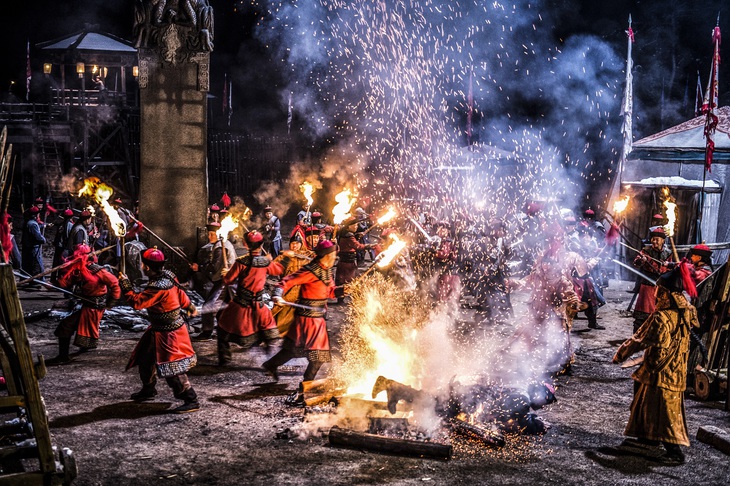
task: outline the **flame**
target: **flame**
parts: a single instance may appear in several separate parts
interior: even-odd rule
[[[414,348],[387,335],[387,330],[379,328],[378,323],[389,314],[390,307],[387,301],[380,300],[387,297],[380,294],[376,288],[371,288],[365,291],[363,308],[359,309],[359,323],[358,330],[359,336],[372,355],[372,361],[357,383],[351,383],[347,390],[347,394],[365,394],[369,399],[374,384],[378,376],[382,375],[403,383],[414,383],[415,378],[412,371],[417,366],[417,355],[410,350]],[[376,399],[385,400],[384,393],[380,393]],[[411,336],[415,340],[415,332]]]
[[[314,191],[314,188],[310,182],[304,181],[299,187],[307,201],[307,205],[309,208],[313,204],[313,200],[312,195]]]
[[[381,255],[379,255],[379,260],[377,264],[379,268],[384,268],[388,266],[393,260],[407,245],[405,241],[399,239],[395,233],[391,233],[389,237],[392,241],[388,248],[383,251]]]
[[[239,220],[230,213],[221,221],[221,227],[216,233],[220,240],[225,240],[230,232],[236,229],[239,224]]]
[[[334,197],[338,204],[333,208],[332,212],[334,216],[333,220],[334,224],[340,224],[352,215],[350,213],[351,208],[355,201],[355,197],[351,197],[351,192],[349,189],[345,189]]]
[[[382,225],[387,222],[393,219],[396,215],[395,211],[392,207],[388,209],[388,211],[384,215],[377,219],[377,223],[378,225]]]
[[[614,214],[619,214],[623,212],[627,207],[630,199],[630,195],[626,195],[622,200],[618,200],[614,202],[613,207]]]
[[[676,219],[676,203],[672,202],[670,199],[666,199],[663,203],[666,209],[666,213],[667,223],[664,227],[668,237],[673,237]]]
[[[99,204],[109,220],[111,228],[118,237],[123,237],[126,233],[126,225],[119,215],[116,209],[111,206],[108,201],[111,197],[113,193],[113,189],[105,184],[95,177],[85,179],[83,188],[79,190],[78,197],[87,196],[91,196]]]

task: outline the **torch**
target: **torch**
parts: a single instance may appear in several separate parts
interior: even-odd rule
[[[217,233],[218,238],[221,242],[221,246],[224,268],[228,270],[228,258],[225,243],[229,233],[238,227],[239,220],[229,213],[221,222],[221,226]]]
[[[373,264],[362,274],[356,279],[359,280],[363,278],[376,268],[386,268],[407,245],[405,241],[400,239],[395,233],[391,233],[389,236],[392,242],[386,249],[377,255]],[[344,286],[337,286],[339,287],[345,287]],[[350,282],[351,285],[354,282]]]
[[[332,210],[333,218],[333,222],[335,226],[334,234],[336,238],[340,224],[351,216],[350,212],[351,208],[355,201],[355,198],[351,198],[351,192],[348,188],[343,190],[334,197],[337,203]]]
[[[299,186],[307,202],[306,211],[305,210],[304,222],[309,225],[311,222],[310,208],[313,203],[312,195],[314,191],[314,188],[312,184],[306,181]]]
[[[676,262],[679,262],[679,258],[673,239],[676,220],[676,204],[671,196],[670,196],[668,188],[664,188],[664,192],[667,198],[663,204],[666,209],[667,224],[665,226],[665,230],[670,242],[673,256]]]
[[[391,206],[387,212],[376,220],[376,224],[367,229],[364,234],[367,234],[373,229],[377,226],[381,226],[387,222],[393,219],[396,215],[395,211]]]
[[[121,218],[117,210],[110,205],[108,201],[111,197],[113,193],[113,189],[100,181],[98,178],[92,177],[84,180],[84,185],[78,193],[78,197],[87,196],[91,196],[100,206],[109,220],[110,227],[121,241],[121,256],[120,269],[121,273],[125,273],[125,269],[126,263],[124,251],[124,239],[126,232],[126,223]]]

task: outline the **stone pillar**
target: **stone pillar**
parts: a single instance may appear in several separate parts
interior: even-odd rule
[[[205,225],[208,196],[207,165],[207,93],[209,89],[209,65],[212,46],[212,8],[200,1],[196,3],[196,10],[184,13],[160,11],[148,1],[138,3],[135,28],[139,58],[140,124],[140,219],[170,245],[182,247],[192,262],[197,246],[197,228]],[[152,238],[151,244],[156,244],[169,256],[169,250]]]

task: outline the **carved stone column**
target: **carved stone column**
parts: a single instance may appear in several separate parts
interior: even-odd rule
[[[137,1],[135,31],[139,57],[140,114],[140,219],[169,244],[183,247],[192,262],[197,245],[197,227],[205,226],[208,195],[207,166],[207,92],[209,88],[209,66],[212,47],[212,8],[204,1],[168,2],[182,8],[180,12],[170,10],[162,2]],[[157,243],[169,257],[171,252]]]

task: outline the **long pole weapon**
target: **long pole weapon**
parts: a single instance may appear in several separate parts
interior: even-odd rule
[[[62,269],[76,262],[81,257],[77,257],[67,261],[62,264],[47,270],[43,272],[25,279],[18,282],[18,286],[19,285],[25,284],[54,272],[54,271]],[[89,253],[89,255],[98,255],[115,247],[115,245],[111,245],[99,250],[94,251]]]

